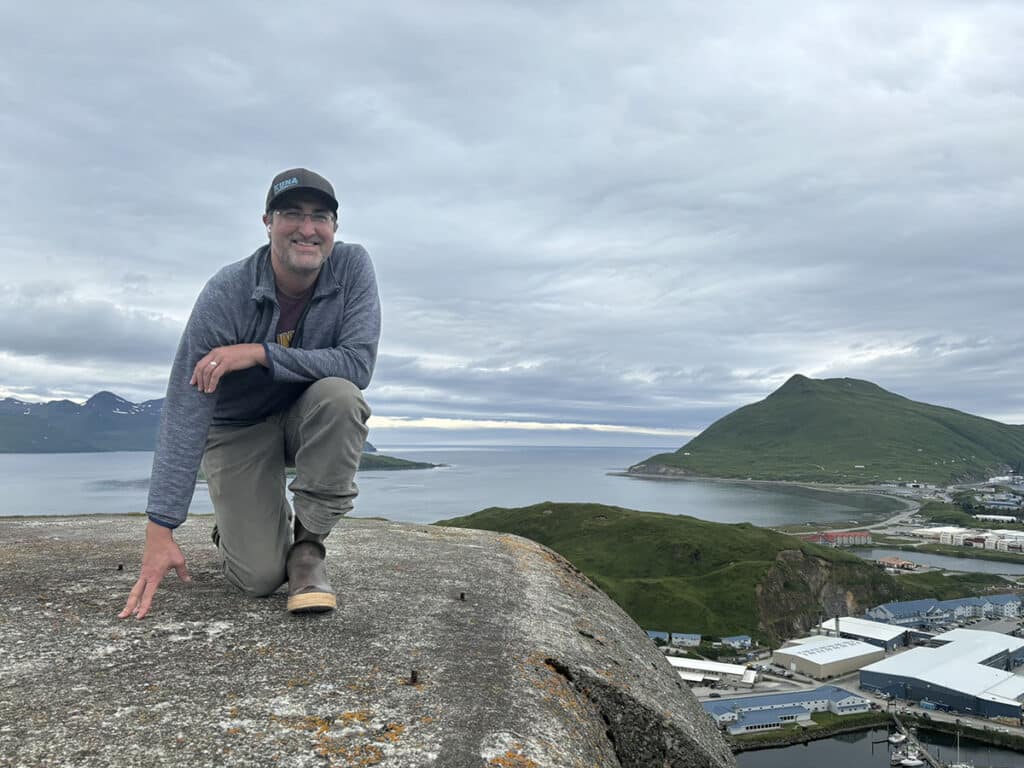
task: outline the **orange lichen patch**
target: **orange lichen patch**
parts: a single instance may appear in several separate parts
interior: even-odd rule
[[[429,724],[433,722],[433,718],[430,716],[421,716],[423,717],[419,718],[419,722],[423,723],[424,724]]]
[[[242,729],[237,727],[231,727],[226,730],[226,734],[231,735],[237,735],[242,733]]]
[[[406,727],[395,723],[390,723],[385,726],[383,731],[375,738],[379,741],[385,740],[395,744],[400,738]]]
[[[505,755],[495,757],[488,761],[487,765],[502,768],[540,768],[540,764],[519,752],[506,751]]]
[[[229,710],[228,714],[232,718],[237,718],[239,714],[239,710],[237,706],[232,706]]]
[[[330,765],[335,766],[357,767],[372,766],[381,763],[385,757],[383,750],[373,744],[363,744],[350,746],[337,743],[329,739],[325,739],[316,748],[317,753],[328,759]]]
[[[313,716],[279,716],[272,714],[270,716],[271,721],[280,723],[284,725],[298,730],[307,731],[315,731],[318,735],[326,733],[331,727],[331,723],[324,718]]]
[[[365,710],[358,710],[356,711],[347,711],[338,716],[337,720],[345,724],[350,724],[354,722],[362,723],[371,719],[371,714]]]
[[[536,567],[531,563],[526,562],[528,558],[533,559],[539,558],[553,566],[552,570],[564,588],[570,591],[579,593],[585,590],[585,577],[566,559],[553,551],[534,542],[512,536],[504,535],[499,537],[499,542],[517,558],[521,567]]]
[[[539,545],[521,537],[516,537],[508,535],[501,535],[498,540],[502,545],[511,551],[520,554],[534,554],[541,550]]]
[[[562,675],[558,673],[554,666],[549,663],[544,664],[550,673],[537,682],[537,688],[543,692],[559,700],[562,704],[572,706],[578,705],[578,701],[574,691]]]

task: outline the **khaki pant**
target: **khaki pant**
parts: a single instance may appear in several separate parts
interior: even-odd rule
[[[286,579],[286,559],[292,538],[291,511],[285,494],[286,466],[294,466],[297,474],[288,487],[294,494],[295,515],[306,530],[324,535],[352,508],[358,489],[354,481],[366,435],[370,410],[357,386],[341,378],[326,378],[313,383],[290,408],[258,424],[242,427],[212,427],[209,432],[202,464],[214,509],[224,573],[229,582],[251,595],[262,596],[274,592]]]

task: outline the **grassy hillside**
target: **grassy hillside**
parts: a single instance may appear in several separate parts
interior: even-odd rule
[[[947,574],[940,572],[928,572],[902,575],[897,578],[899,593],[899,600],[911,600],[933,598],[940,600],[952,599],[968,595],[981,595],[994,592],[1003,593],[1011,591],[1009,582],[995,574],[970,573],[962,574]]]
[[[545,503],[518,509],[493,508],[436,524],[515,533],[545,544],[568,559],[647,629],[720,635],[748,633],[770,640],[815,623],[821,615],[860,610],[895,598],[895,582],[876,567],[846,553],[813,545],[795,538],[747,524],[729,525],[707,522],[690,517],[642,512],[595,504]]]
[[[797,374],[763,401],[740,408],[717,421],[676,452],[657,455],[636,466],[632,471],[687,474],[702,476],[844,483],[865,483],[901,480],[946,484],[982,479],[1024,461],[1024,426],[1011,426],[950,409],[912,401],[865,381],[850,379],[813,380]]]

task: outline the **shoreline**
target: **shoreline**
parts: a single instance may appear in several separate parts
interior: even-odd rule
[[[865,511],[869,514],[877,514],[886,517],[881,521],[861,528],[877,527],[889,524],[890,520],[896,519],[903,515],[916,513],[922,505],[919,501],[880,490],[875,486],[861,487],[805,481],[777,480],[758,480],[742,478],[729,478],[708,476],[629,472],[628,470],[606,472],[608,476],[624,477],[645,480],[680,482],[703,482],[715,484],[778,489],[797,488],[817,493],[883,498],[900,504],[902,508],[881,512]]]
[[[781,749],[831,738],[840,734],[866,732],[883,729],[890,730],[889,715],[885,713],[878,713],[886,715],[873,723],[861,723],[834,727],[820,726],[809,730],[803,729],[793,732],[781,733],[775,738],[743,742],[727,736],[727,741],[733,754],[773,749]],[[978,728],[961,723],[959,729],[961,735],[981,744],[1024,754],[1024,735],[1001,731],[994,728]],[[927,731],[955,735],[957,731],[957,726],[944,720],[926,719],[904,714],[903,718],[919,731]]]
[[[836,727],[818,726],[812,729],[801,729],[791,733],[779,733],[777,738],[742,741],[727,737],[727,741],[734,754],[771,749],[781,749],[822,740],[846,733],[855,733],[883,729],[887,729],[889,718],[887,716],[873,723],[862,723]]]

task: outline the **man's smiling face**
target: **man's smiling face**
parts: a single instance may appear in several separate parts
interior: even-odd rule
[[[263,217],[269,228],[272,260],[275,266],[294,273],[307,275],[318,271],[332,251],[337,224],[332,211],[328,203],[316,194],[299,194],[284,196],[274,203],[274,209]]]

